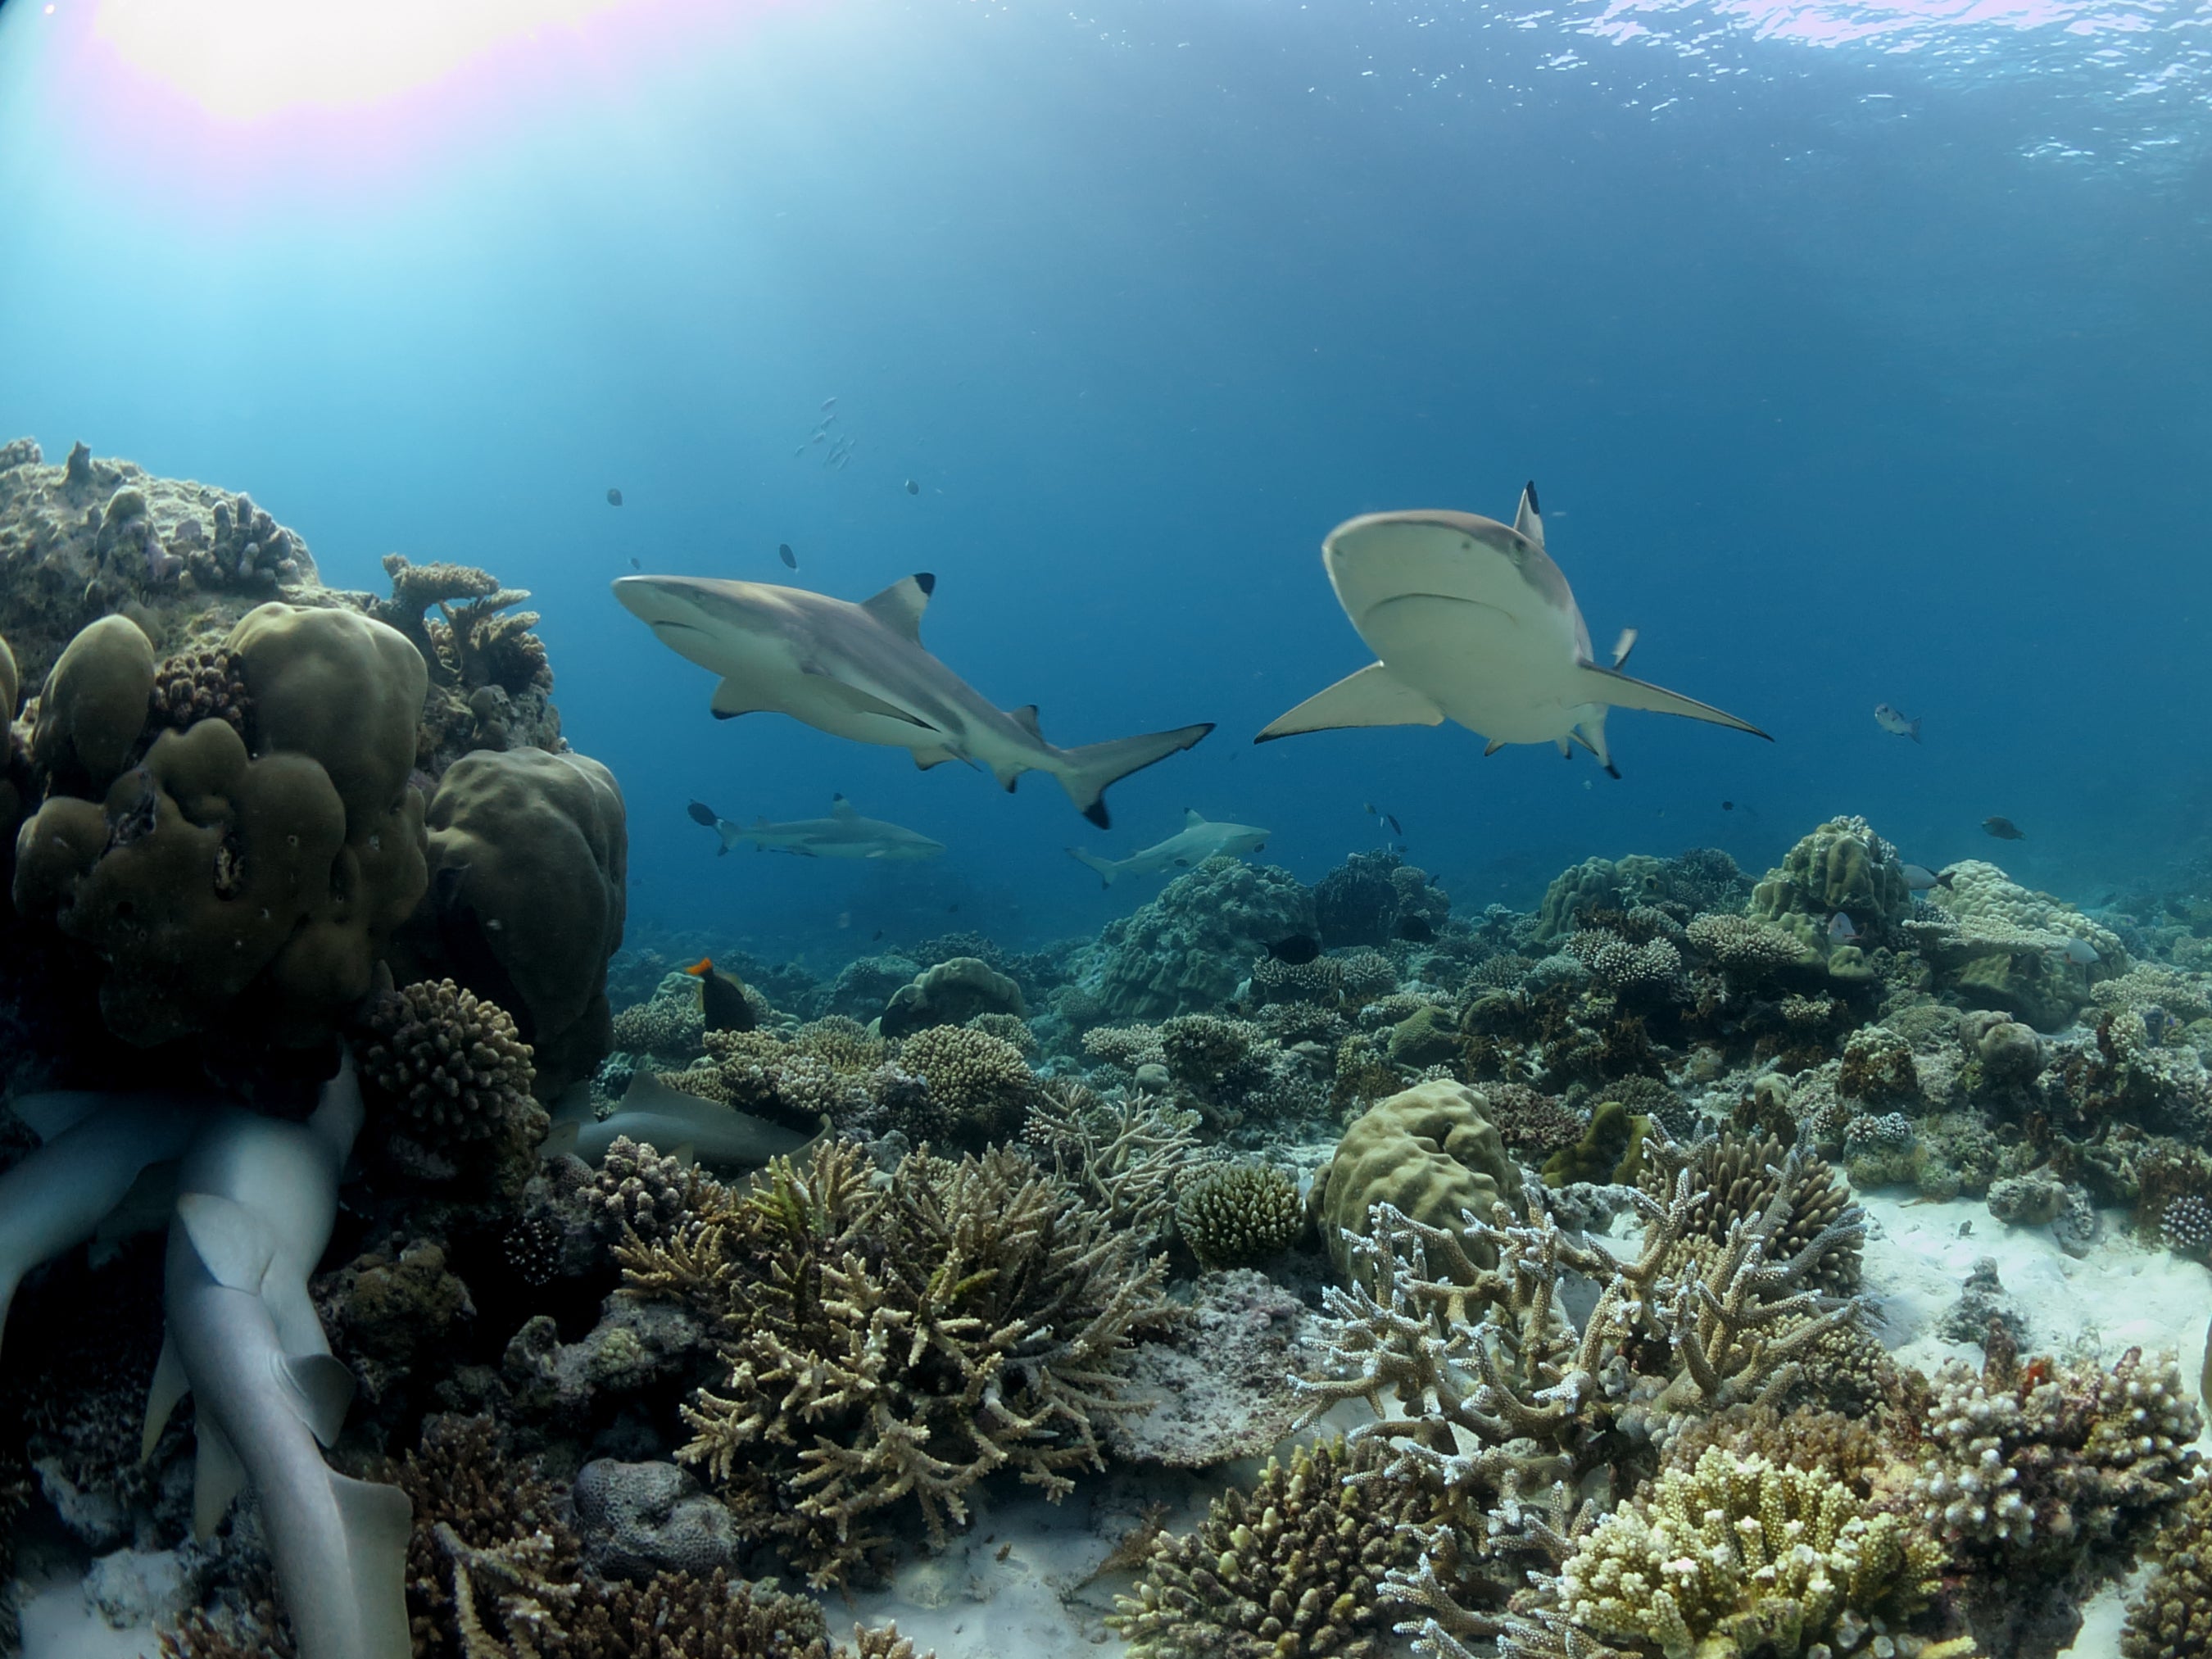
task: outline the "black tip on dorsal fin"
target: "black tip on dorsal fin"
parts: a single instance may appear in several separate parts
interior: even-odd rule
[[[1532,478],[1524,483],[1524,495],[1531,511],[1540,514],[1541,509],[1538,499],[1536,487]]]
[[[933,573],[923,572],[915,574],[912,579],[925,596],[933,595],[937,579]]]
[[[1620,779],[1621,775],[1615,765],[1608,762],[1605,765],[1604,769],[1608,776],[1617,781]]]

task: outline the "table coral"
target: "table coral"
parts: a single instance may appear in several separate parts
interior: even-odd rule
[[[1135,1331],[1167,1316],[1158,1295],[1164,1259],[1142,1260],[1127,1235],[1017,1151],[999,1150],[956,1164],[912,1153],[876,1183],[857,1145],[829,1141],[804,1164],[779,1158],[750,1195],[704,1188],[684,1227],[666,1243],[618,1250],[629,1294],[683,1299],[710,1322],[723,1347],[723,1382],[699,1391],[684,1413],[696,1436],[679,1455],[708,1469],[751,1539],[773,1540],[820,1586],[860,1570],[880,1542],[881,1511],[912,1504],[937,1545],[968,1517],[967,1491],[988,1473],[1006,1468],[1056,1498],[1073,1488],[1070,1469],[1103,1467],[1097,1426],[1104,1416],[1135,1408],[1121,1398]]]

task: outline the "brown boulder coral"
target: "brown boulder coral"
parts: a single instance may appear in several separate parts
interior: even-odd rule
[[[1022,1017],[1027,1010],[1018,984],[977,957],[960,957],[939,963],[894,993],[880,1019],[879,1029],[885,1037],[898,1037],[933,1026],[964,1024],[979,1014],[999,1013]]]
[[[43,686],[32,740],[32,758],[62,791],[88,795],[103,793],[125,767],[146,723],[157,671],[152,644],[144,632],[128,618],[111,615],[80,630],[64,649]]]
[[[1379,1103],[1349,1125],[1331,1160],[1316,1173],[1310,1199],[1330,1255],[1340,1272],[1351,1272],[1353,1251],[1345,1234],[1365,1235],[1372,1206],[1387,1202],[1411,1218],[1441,1226],[1455,1225],[1463,1211],[1486,1220],[1500,1200],[1517,1210],[1522,1198],[1521,1174],[1484,1114],[1484,1096],[1464,1085],[1437,1079],[1401,1091]],[[1478,1251],[1474,1259],[1480,1267],[1493,1265]]]
[[[612,1018],[605,993],[606,961],[621,941],[624,920],[627,837],[623,798],[611,772],[580,755],[523,749],[468,753],[447,769],[427,810],[434,902],[417,915],[399,943],[407,978],[448,977],[507,1009],[533,1053],[539,1091],[549,1097],[589,1073],[611,1049]]]

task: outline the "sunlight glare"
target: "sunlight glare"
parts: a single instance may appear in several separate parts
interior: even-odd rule
[[[251,123],[292,108],[356,109],[434,82],[510,41],[534,40],[542,30],[577,29],[596,16],[623,9],[629,0],[100,0],[94,31],[136,70],[179,91],[218,119]]]

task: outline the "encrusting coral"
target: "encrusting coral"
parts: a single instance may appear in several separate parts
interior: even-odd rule
[[[1120,1597],[1106,1625],[1127,1640],[1133,1659],[1372,1659],[1383,1651],[1389,1614],[1376,1593],[1387,1573],[1410,1566],[1433,1506],[1418,1489],[1379,1479],[1376,1449],[1338,1441],[1295,1448],[1286,1463],[1271,1456],[1249,1492],[1234,1487],[1212,1504],[1205,1520],[1188,1534],[1157,1537],[1134,1594]]]
[[[860,1570],[880,1543],[890,1506],[913,1504],[937,1545],[968,1517],[967,1490],[993,1469],[1009,1468],[1054,1498],[1073,1488],[1068,1469],[1103,1466],[1097,1428],[1104,1416],[1139,1408],[1121,1396],[1134,1332],[1168,1316],[1158,1295],[1164,1260],[1139,1258],[1129,1237],[1018,1152],[1000,1149],[954,1164],[915,1152],[875,1182],[856,1144],[824,1141],[805,1164],[779,1158],[749,1196],[702,1183],[686,1222],[665,1243],[625,1245],[617,1253],[630,1295],[683,1300],[709,1326],[723,1356],[724,1376],[684,1408],[696,1437],[679,1455],[709,1471],[749,1538],[773,1540],[820,1586]]]

